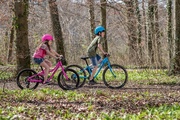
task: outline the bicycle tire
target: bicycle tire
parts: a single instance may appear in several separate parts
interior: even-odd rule
[[[104,69],[103,74],[103,81],[105,85],[109,88],[114,89],[118,89],[123,87],[126,83],[128,79],[128,75],[126,69],[123,67],[117,64],[114,64],[110,65],[114,74],[115,74],[115,76],[113,75],[109,67],[108,66]]]
[[[31,75],[37,74],[35,71],[29,68],[28,68],[21,70],[18,74],[16,80],[16,82],[19,88],[22,89],[26,89],[24,88],[29,89],[36,89],[39,83],[37,82],[30,82],[26,81],[28,77],[33,76]],[[40,78],[37,76],[35,76],[39,78],[38,79]]]
[[[80,81],[79,82],[78,88],[79,87],[81,87],[85,84],[86,80],[86,72],[83,67],[82,67],[79,65],[70,65],[65,68],[69,69],[69,68],[74,70],[78,73]]]
[[[78,88],[79,82],[79,75],[78,74],[75,70],[71,69],[67,69],[67,68],[63,71],[65,71],[67,76],[68,76],[68,80],[66,80],[66,78],[64,76],[63,72],[61,71],[58,76],[58,83],[59,87],[60,87],[64,90],[73,90]]]

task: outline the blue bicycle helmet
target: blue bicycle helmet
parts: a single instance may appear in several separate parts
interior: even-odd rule
[[[97,26],[94,31],[95,35],[96,35],[100,32],[106,31],[105,30],[105,28],[101,26]]]

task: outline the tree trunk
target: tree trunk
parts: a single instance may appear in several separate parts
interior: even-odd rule
[[[150,65],[154,65],[154,33],[153,35],[154,31],[154,0],[148,0],[148,29],[147,27],[148,33],[148,44],[147,42],[148,48],[149,62]]]
[[[137,30],[136,35],[137,33],[136,37],[137,35],[137,49],[138,49],[137,53],[138,51],[137,56],[139,65],[142,65],[143,56],[142,53],[142,47],[141,42],[142,44],[142,37],[141,39],[142,35],[142,32],[141,34],[142,29],[141,24],[141,14],[140,13],[138,0],[134,0],[136,9],[135,8],[136,12],[136,19],[137,23],[136,21],[137,25]]]
[[[129,47],[129,59],[130,63],[137,63],[137,46],[136,31],[136,25],[135,27],[136,23],[134,17],[135,17],[134,14],[133,4],[134,2],[130,0],[126,0],[125,2],[127,10],[127,23],[128,35],[128,39],[129,43],[128,41],[129,45],[128,43]]]
[[[4,58],[5,64],[7,64],[7,60],[8,50],[9,39],[8,38],[8,31],[6,31],[5,34],[4,43],[5,41],[4,45],[5,51],[5,57]]]
[[[143,18],[144,22],[143,20],[144,32],[144,39],[146,43],[147,41],[147,30],[146,25],[147,27],[146,20],[146,13],[145,6],[145,2],[146,1],[142,0],[142,6],[143,14]]]
[[[94,0],[88,0],[89,9],[90,21],[90,27],[91,31],[90,29],[91,40],[93,40],[95,36],[94,32],[95,26],[95,22],[94,9]]]
[[[12,59],[13,48],[14,34],[14,23],[13,21],[10,33],[10,39],[8,53],[8,63],[11,63]]]
[[[180,74],[180,20],[179,22],[180,16],[180,0],[175,0],[175,51],[174,66],[174,73],[176,74]]]
[[[146,4],[145,0],[142,0],[142,8],[143,12],[142,10],[143,18],[143,24],[144,28],[143,26],[144,41],[144,42],[146,46],[142,49],[146,52],[147,50],[148,52],[148,43],[147,45],[148,41],[148,37],[147,33],[148,35],[147,26],[148,28],[147,20],[148,22],[147,17],[147,13],[145,7],[146,9],[145,4]],[[145,58],[144,56],[146,63],[148,63],[149,59],[149,54],[147,54],[145,53]]]
[[[169,67],[168,65],[169,73],[167,74],[171,75],[173,71],[172,72],[173,68],[173,63],[172,65],[173,61],[173,43],[172,28],[172,0],[168,0],[167,6],[168,18],[167,17],[168,21],[168,28],[167,33],[168,37],[167,35],[168,39],[168,45],[169,59]]]
[[[155,63],[158,68],[161,68],[162,66],[162,53],[161,55],[162,52],[161,47],[160,36],[159,23],[158,8],[158,1],[156,0],[154,2],[154,18],[155,24],[154,22],[155,26],[154,24],[154,29],[155,41],[154,39],[155,43],[154,45],[155,50],[153,51],[155,51],[155,55],[156,63]]]
[[[20,1],[19,0],[15,0],[14,8],[15,14],[15,22],[16,38],[16,42],[15,40],[16,46],[16,51],[17,67],[17,72],[22,69],[26,68],[30,68],[30,51],[28,41],[28,0],[24,0]]]
[[[63,36],[60,23],[59,19],[58,8],[56,2],[56,0],[49,0],[49,5],[51,18],[53,31],[55,39],[56,45],[56,49],[58,53],[63,55],[65,59],[65,54],[64,45]],[[67,64],[67,62],[65,61],[63,61],[63,64]]]
[[[106,25],[106,7],[107,1],[105,0],[100,0],[101,6],[101,24],[105,29],[107,32]],[[108,52],[108,45],[107,44],[106,33],[104,39],[105,41],[103,45],[103,47],[104,51]]]

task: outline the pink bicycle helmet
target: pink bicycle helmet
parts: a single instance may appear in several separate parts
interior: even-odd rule
[[[42,37],[42,42],[47,41],[53,40],[53,36],[49,34],[44,34]]]

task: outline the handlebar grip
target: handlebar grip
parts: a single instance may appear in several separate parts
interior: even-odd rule
[[[104,54],[104,57],[110,57],[110,54]]]
[[[61,56],[57,59],[60,60],[64,60],[64,58],[65,57]]]

